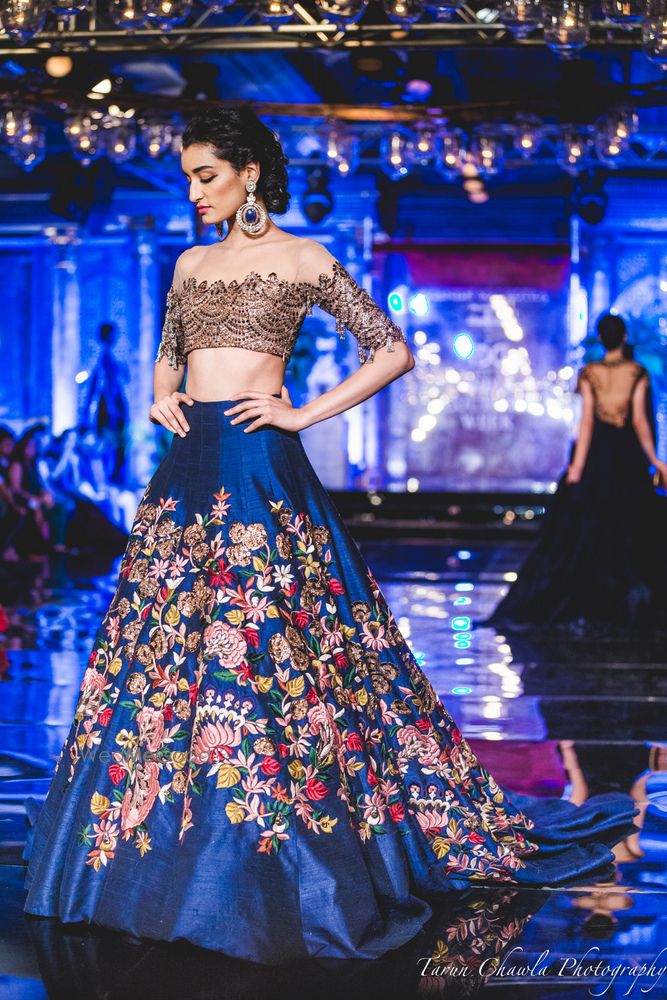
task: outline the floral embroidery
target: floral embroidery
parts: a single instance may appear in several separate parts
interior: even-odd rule
[[[347,595],[328,529],[277,500],[270,502],[269,525],[234,519],[230,494],[223,489],[213,495],[210,509],[185,526],[178,523],[179,500],[148,498],[148,487],[140,503],[122,562],[117,592],[101,625],[82,682],[73,728],[57,765],[69,755],[68,782],[97,757],[106,764],[90,802],[91,820],[79,829],[79,843],[88,849],[86,863],[97,871],[113,861],[119,840],[133,842],[142,857],[151,850],[151,818],[157,808],[174,810],[181,843],[196,824],[203,791],[213,783],[229,824],[254,826],[257,852],[276,853],[293,835],[298,822],[317,835],[331,833],[345,816],[362,843],[393,830],[422,834],[432,849],[434,869],[470,879],[512,880],[512,871],[526,866],[521,857],[538,849],[522,835],[533,826],[523,814],[510,811],[500,788],[477,759],[413,657],[370,570],[364,595]]]

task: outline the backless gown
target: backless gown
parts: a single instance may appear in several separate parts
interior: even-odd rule
[[[641,380],[649,378],[645,369],[633,360],[591,362],[582,368],[577,385],[586,380],[592,389],[594,401],[594,427],[584,470],[579,483],[569,484],[562,474],[537,542],[519,572],[518,578],[486,623],[505,629],[526,624],[591,626],[616,629],[667,628],[667,500],[656,493],[651,479],[649,465],[632,423],[633,395]]]
[[[49,789],[29,835],[26,913],[68,921],[83,921],[148,939],[183,940],[257,963],[280,964],[313,957],[374,959],[414,938],[432,914],[429,897],[479,886],[543,886],[608,876],[614,858],[609,847],[633,830],[634,803],[625,794],[603,794],[578,807],[560,799],[540,799],[503,790],[477,758],[411,653],[380,588],[305,454],[299,434],[268,425],[248,434],[223,413],[231,404],[223,400],[184,407],[190,430],[184,438],[176,435],[138,505],[113,599],[94,639],[73,721]],[[305,315],[317,303],[357,338],[361,363],[405,335],[322,247],[310,243],[315,270],[294,280],[252,274],[239,283],[185,281],[171,288],[158,357],[165,354],[176,367],[196,345],[238,344],[288,356]]]

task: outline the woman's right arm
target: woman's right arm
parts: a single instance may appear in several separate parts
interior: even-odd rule
[[[182,402],[192,406],[194,400],[187,394],[180,391],[185,371],[187,360],[184,349],[184,333],[181,316],[178,291],[182,283],[182,260],[185,255],[181,255],[176,264],[173,281],[167,297],[167,309],[154,369],[154,401],[149,414],[151,420],[184,437],[189,427],[181,408]]]

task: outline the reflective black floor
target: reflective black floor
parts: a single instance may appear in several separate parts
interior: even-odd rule
[[[629,791],[640,807],[641,833],[617,846],[617,874],[609,883],[558,890],[481,890],[440,903],[429,926],[409,945],[377,962],[325,962],[269,970],[189,947],[133,940],[90,928],[24,918],[21,857],[25,836],[24,798],[44,796],[56,758],[68,732],[92,635],[112,596],[117,572],[113,564],[101,575],[64,561],[55,567],[51,582],[22,607],[9,610],[10,623],[0,646],[0,998],[213,998],[235,998],[472,996],[486,991],[499,998],[613,997],[649,995],[656,1000],[667,996],[667,649],[651,637],[557,632],[505,636],[471,626],[490,612],[520,564],[524,552],[519,544],[458,546],[392,539],[362,543],[362,549],[412,649],[480,758],[501,784],[518,791],[567,797],[578,802],[607,789]]]

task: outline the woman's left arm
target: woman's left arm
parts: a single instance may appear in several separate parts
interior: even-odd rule
[[[632,396],[632,423],[638,439],[649,461],[658,471],[660,475],[661,485],[667,485],[667,463],[661,462],[657,455],[652,431],[646,414],[647,400],[647,395],[649,384],[648,376],[645,372],[638,380]]]

